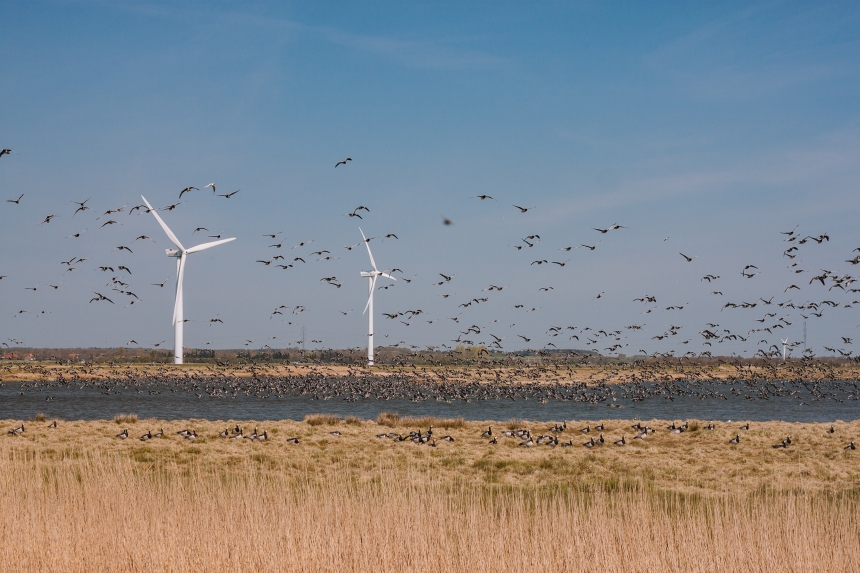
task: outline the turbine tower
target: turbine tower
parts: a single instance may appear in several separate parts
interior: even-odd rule
[[[173,319],[175,339],[174,344],[174,364],[183,364],[183,327],[184,323],[183,310],[183,283],[186,260],[187,255],[205,250],[215,246],[235,240],[235,238],[224,239],[198,245],[189,249],[185,249],[178,239],[143,196],[141,197],[149,210],[155,217],[158,222],[177,249],[166,249],[166,255],[177,259],[177,281]]]
[[[784,340],[780,339],[782,343],[783,347],[783,359],[785,362],[786,358],[786,346],[788,342],[788,338]]]
[[[368,301],[363,313],[369,311],[368,355],[368,366],[374,366],[373,356],[374,348],[373,311],[373,299],[377,278],[381,276],[396,281],[394,277],[377,269],[376,265],[369,246],[369,243],[362,230],[359,228],[365,244],[367,248],[373,271],[362,271],[360,275],[369,279],[369,296]]]

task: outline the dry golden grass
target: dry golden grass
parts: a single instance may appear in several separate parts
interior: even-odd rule
[[[286,376],[290,377],[309,376],[373,376],[382,377],[394,375],[425,381],[477,381],[490,384],[501,382],[554,382],[615,383],[637,381],[697,380],[702,381],[734,379],[757,380],[827,379],[834,380],[860,380],[860,369],[853,362],[835,363],[828,361],[806,363],[796,360],[767,362],[760,364],[698,363],[694,360],[686,362],[667,361],[646,364],[584,364],[568,365],[549,361],[524,362],[516,365],[492,363],[451,366],[425,366],[419,367],[378,365],[370,368],[358,365],[349,366],[333,364],[306,365],[286,364],[245,364],[223,365],[199,364],[58,364],[51,362],[17,362],[0,365],[0,382],[19,381],[50,381],[58,379],[102,380],[113,378],[141,378],[155,376],[162,378],[184,378],[190,376],[201,378]]]
[[[374,438],[393,428],[370,422],[316,426],[300,422],[245,422],[238,425],[268,431],[268,442],[218,438],[218,433],[236,422],[142,420],[128,423],[130,439],[119,441],[115,422],[61,422],[55,430],[42,423],[28,423],[22,436],[0,435],[0,571],[678,571],[860,571],[860,452],[841,449],[860,434],[860,422],[837,423],[831,436],[822,424],[753,423],[737,448],[728,444],[740,423],[673,435],[664,431],[624,447],[521,448],[509,437],[492,447],[480,436],[487,424],[465,422],[446,431],[456,439],[451,443],[437,440],[437,447]],[[629,431],[629,422],[605,421],[607,441]],[[136,436],[164,427],[165,436],[140,443]],[[552,424],[509,423],[539,434]],[[174,432],[186,428],[198,431],[197,441],[187,441]],[[787,451],[770,447],[790,433],[793,442]],[[573,435],[576,444],[586,441],[571,422],[564,438]],[[396,423],[395,433],[419,428]],[[17,427],[21,421],[5,421],[1,428]],[[300,444],[287,444],[288,437],[299,437]]]

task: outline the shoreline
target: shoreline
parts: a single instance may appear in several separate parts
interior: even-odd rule
[[[129,364],[65,364],[30,362],[0,363],[0,382],[26,382],[77,379],[91,381],[119,379],[132,377],[149,378],[182,379],[309,377],[402,377],[424,382],[473,382],[507,384],[513,383],[616,384],[632,382],[783,380],[817,380],[860,381],[860,368],[849,366],[834,366],[824,363],[808,363],[792,362],[758,365],[738,363],[688,364],[669,362],[641,365],[570,365],[554,363],[532,365],[504,366],[479,364],[455,366],[382,366],[366,367],[341,365],[269,364],[235,365],[190,364],[177,365]]]

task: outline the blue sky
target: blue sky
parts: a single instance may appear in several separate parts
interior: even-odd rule
[[[304,327],[317,346],[350,347],[365,345],[366,251],[344,249],[360,241],[360,222],[381,268],[403,268],[402,280],[375,295],[378,342],[421,346],[449,344],[474,323],[483,333],[460,338],[487,343],[492,332],[507,350],[555,346],[604,349],[617,341],[589,344],[580,329],[622,330],[619,352],[688,351],[751,354],[785,337],[801,339],[804,310],[776,308],[775,303],[832,300],[841,305],[807,321],[811,347],[853,349],[840,338],[858,335],[857,294],[807,283],[824,268],[837,276],[853,273],[852,250],[860,245],[856,222],[860,140],[858,88],[859,9],[852,3],[441,3],[24,2],[4,4],[0,21],[0,146],[17,152],[0,157],[0,200],[25,195],[19,205],[1,202],[0,337],[36,346],[117,346],[134,339],[144,346],[171,340],[173,262],[163,255],[169,243],[151,215],[127,213],[144,194],[157,207],[174,203],[185,186],[199,187],[163,217],[187,246],[221,233],[238,241],[190,257],[186,279],[186,347],[290,346]],[[781,330],[706,347],[700,332],[711,323],[743,336],[769,311],[785,319]],[[123,264],[133,272],[124,279],[141,302],[114,292],[116,304],[87,301],[116,275],[94,269]],[[795,260],[784,256],[783,234],[797,225],[800,236],[828,234],[830,241],[803,244]],[[284,271],[257,263],[279,253],[307,260]],[[774,305],[721,311],[723,304],[772,297]],[[407,325],[380,315],[422,309]],[[103,211],[124,206],[115,224],[101,229]],[[306,307],[300,315],[269,316],[278,305]],[[222,193],[241,190],[228,200],[202,188],[212,181]],[[74,215],[74,203],[89,198],[93,210]],[[530,248],[512,248],[533,233],[542,238]],[[361,221],[345,215],[361,204],[369,208]],[[748,280],[740,271],[750,263],[761,272]],[[657,296],[656,306],[632,301],[646,294]],[[261,235],[280,232],[281,250]],[[450,284],[438,286],[439,273],[457,274]],[[602,234],[595,230],[615,223],[628,227]],[[553,338],[550,326],[577,326]],[[318,262],[317,250],[328,250],[336,259]],[[65,273],[70,257],[88,258]],[[654,340],[674,324],[678,335]],[[319,281],[336,275],[341,289]],[[459,305],[484,296],[488,301],[465,307]],[[207,326],[217,314],[225,323]]]

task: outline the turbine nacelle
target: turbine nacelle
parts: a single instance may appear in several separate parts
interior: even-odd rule
[[[180,257],[182,252],[176,249],[172,249],[168,248],[169,249],[165,249],[166,255],[169,257]]]

